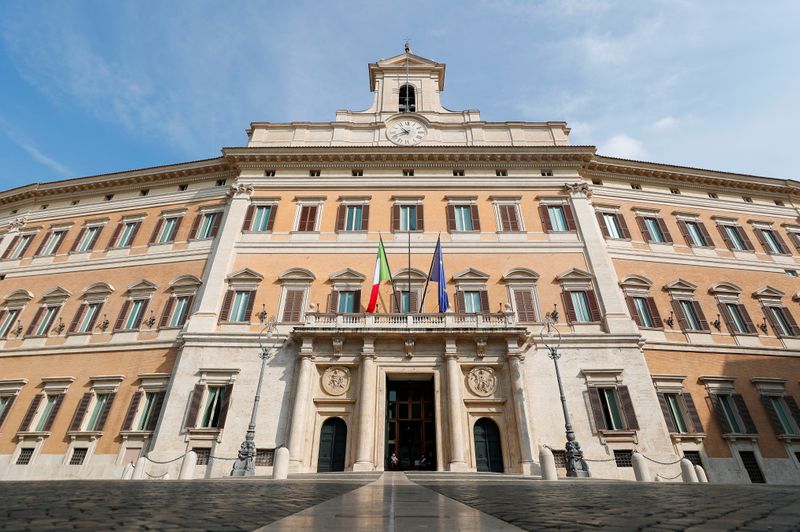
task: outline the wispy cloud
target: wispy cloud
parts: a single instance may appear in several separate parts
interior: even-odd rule
[[[651,126],[653,129],[662,130],[675,128],[678,125],[679,121],[676,117],[670,116],[666,116],[654,122]]]
[[[602,155],[637,160],[642,160],[647,159],[648,153],[641,141],[623,134],[619,134],[611,137],[600,145],[598,151]]]
[[[60,177],[69,177],[74,173],[64,165],[52,158],[44,154],[40,148],[26,135],[17,128],[8,123],[8,122],[0,116],[0,130],[13,142],[39,163],[47,167],[56,172]]]

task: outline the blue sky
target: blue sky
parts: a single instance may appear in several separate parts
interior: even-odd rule
[[[574,144],[595,144],[602,154],[769,176],[797,178],[797,128],[800,123],[800,30],[800,1],[692,1],[530,0],[360,2],[130,1],[3,1],[0,12],[0,189],[30,183],[215,157],[223,146],[244,145],[250,121],[330,121],[338,108],[363,109],[371,103],[366,63],[402,52],[403,38],[410,38],[415,53],[448,64],[443,104],[452,109],[480,109],[484,120],[568,120]]]

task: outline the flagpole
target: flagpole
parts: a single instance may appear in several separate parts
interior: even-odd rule
[[[422,313],[424,308],[424,301],[427,293],[427,289],[429,284],[430,278],[435,261],[436,257],[435,251],[434,249],[434,254],[428,276],[427,275],[426,280],[419,312]],[[437,248],[440,243],[440,233],[437,238]]]
[[[411,243],[410,232],[411,234],[410,225],[410,220],[409,218],[407,228],[408,226],[407,236],[408,234],[408,261],[407,278],[408,290],[409,306],[408,313],[411,313],[411,309],[410,305],[411,301]]]
[[[393,290],[393,294],[396,306],[398,313],[401,309],[398,301],[397,292],[391,269],[388,265],[388,255],[387,258],[387,265],[389,272],[390,281],[392,285]],[[385,246],[383,246],[382,238],[382,234],[379,233],[380,244],[383,249],[385,255]]]

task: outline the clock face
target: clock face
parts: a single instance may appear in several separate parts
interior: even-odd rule
[[[418,143],[423,140],[427,133],[427,130],[421,122],[411,119],[403,119],[393,123],[387,130],[387,137],[394,143],[400,145],[413,145]]]

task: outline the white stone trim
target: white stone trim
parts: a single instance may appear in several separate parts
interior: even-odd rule
[[[0,380],[0,396],[5,396],[18,395],[22,388],[28,383],[28,379],[24,378],[17,379],[6,379]]]
[[[594,387],[618,387],[622,382],[622,375],[624,371],[622,368],[609,368],[587,369],[584,368],[579,371],[584,378],[587,386]]]
[[[91,390],[96,394],[107,393],[115,393],[118,391],[120,383],[124,380],[125,376],[123,375],[98,375],[89,377],[92,384]]]
[[[201,368],[198,369],[199,377],[198,383],[208,386],[233,384],[241,370],[240,368]]]
[[[44,384],[42,391],[46,394],[61,394],[66,393],[69,387],[76,379],[74,376],[61,376],[59,377],[45,377],[41,379]]]

